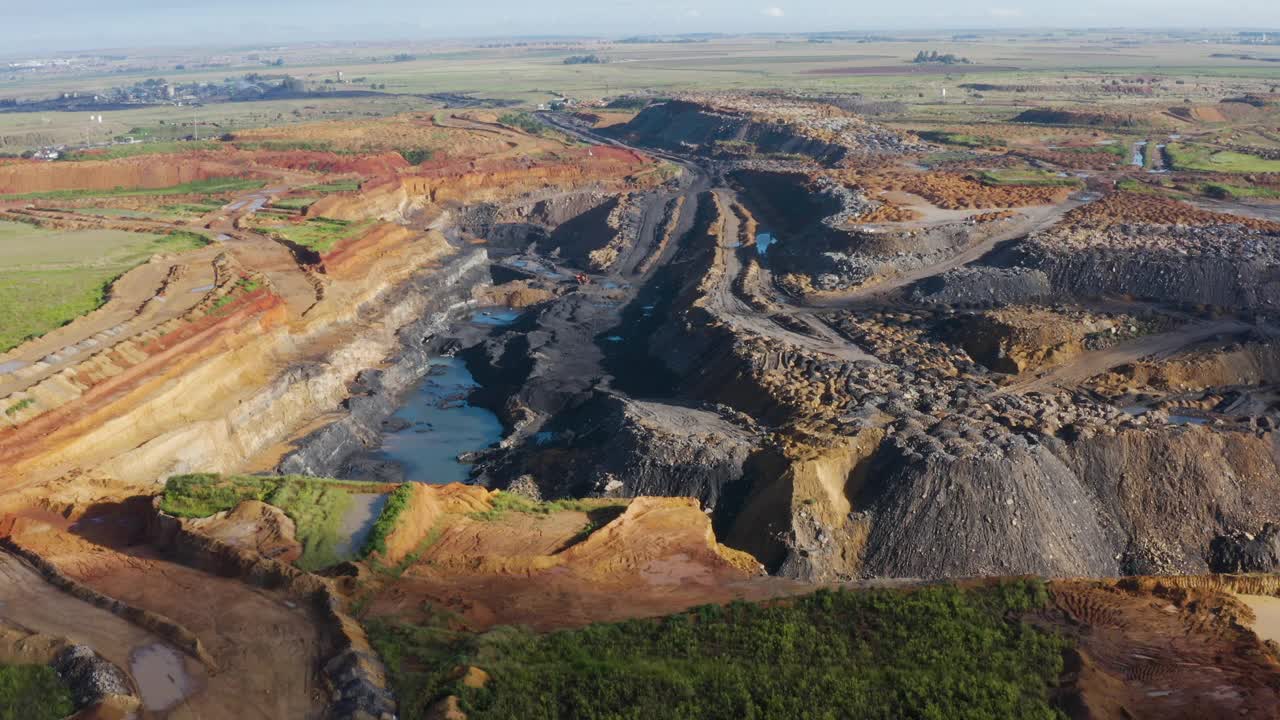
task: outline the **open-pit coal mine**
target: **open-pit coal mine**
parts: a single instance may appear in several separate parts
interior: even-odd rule
[[[150,249],[116,279],[100,306],[3,349],[0,373],[0,665],[35,662],[66,681],[78,717],[205,718],[592,717],[579,675],[547,683],[576,709],[525,715],[527,667],[548,667],[546,642],[595,658],[593,632],[617,632],[615,649],[678,641],[630,632],[678,632],[688,650],[797,611],[849,642],[850,657],[889,659],[859,643],[899,621],[945,645],[951,621],[1013,645],[971,653],[1036,665],[1031,714],[989,699],[950,699],[932,714],[901,697],[884,716],[991,717],[1275,717],[1280,704],[1280,209],[1135,191],[1130,169],[1046,169],[1051,148],[1024,167],[1014,149],[957,155],[823,99],[779,93],[691,93],[651,100],[611,124],[583,111],[498,116],[478,109],[300,126],[299,138],[448,137],[447,149],[408,160],[376,143],[332,152],[229,138],[184,154],[0,165],[0,225],[47,238],[144,236]],[[908,652],[935,673],[954,664],[949,646]],[[696,687],[732,694],[691,660]],[[835,698],[827,717],[862,717]],[[104,181],[135,188],[103,195]]]

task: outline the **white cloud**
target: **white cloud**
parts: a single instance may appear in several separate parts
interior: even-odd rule
[[[687,17],[694,18],[701,17],[701,13],[700,10],[691,8],[686,10],[684,14]]]
[[[761,14],[766,15],[764,16],[779,18],[784,16],[785,12],[781,7],[773,6],[761,10]]]
[[[1022,8],[1005,8],[995,7],[988,10],[989,15],[993,17],[1004,18],[1009,18],[1020,17],[1024,14]]]

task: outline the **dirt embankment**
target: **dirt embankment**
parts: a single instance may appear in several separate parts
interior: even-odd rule
[[[767,595],[783,585],[760,578],[761,568],[752,557],[716,543],[710,521],[691,498],[638,498],[616,504],[604,500],[580,510],[554,510],[549,513],[510,510],[492,516],[482,510],[491,503],[487,491],[475,487],[449,486],[427,488],[441,498],[439,507],[427,507],[434,539],[402,576],[378,587],[368,606],[371,617],[416,618],[423,610],[424,600],[452,611],[472,629],[486,629],[497,624],[526,624],[541,630],[671,612],[696,604]]]
[[[336,262],[324,299],[303,321],[286,324],[281,316],[215,312],[214,322],[177,333],[160,351],[19,427],[0,431],[0,452],[11,461],[13,481],[60,477],[74,469],[96,469],[124,483],[145,482],[186,470],[229,470],[274,447],[302,427],[334,409],[348,396],[347,384],[360,370],[378,365],[397,348],[396,330],[420,318],[435,295],[454,293],[464,301],[477,277],[458,270],[452,262],[434,268],[428,267],[448,249],[444,241],[397,244],[393,233],[353,244]],[[344,269],[367,268],[347,282]],[[483,263],[483,251],[465,254],[471,261]],[[416,284],[404,284],[415,272],[421,276]]]
[[[67,190],[110,190],[118,188],[164,188],[216,177],[245,176],[245,168],[227,160],[195,158],[184,155],[159,155],[108,161],[63,162],[0,166],[0,194],[15,194],[38,193]]]
[[[527,192],[543,190],[549,187],[576,187],[596,182],[618,185],[642,187],[659,179],[655,177],[631,180],[632,176],[644,176],[644,171],[652,168],[652,161],[629,151],[594,148],[589,151],[564,151],[546,158],[518,162],[509,160],[451,164],[425,171],[380,179],[366,184],[357,194],[330,195],[314,204],[307,211],[308,215],[347,220],[359,220],[401,213],[425,203],[442,204],[496,202]]]

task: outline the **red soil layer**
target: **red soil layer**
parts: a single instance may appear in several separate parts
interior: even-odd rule
[[[18,194],[48,192],[66,190],[109,190],[117,188],[164,188],[212,178],[244,174],[244,169],[214,158],[189,155],[158,155],[109,161],[26,163],[0,166],[0,194]]]

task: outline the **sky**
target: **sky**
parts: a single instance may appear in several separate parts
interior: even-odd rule
[[[898,0],[894,2],[866,2],[862,0],[493,0],[204,0],[0,0],[0,52],[42,52],[158,45],[185,46],[344,40],[421,40],[450,37],[541,35],[620,35],[707,32],[760,32],[1115,27],[1280,29],[1280,3],[1275,0],[1077,0],[970,0]]]

